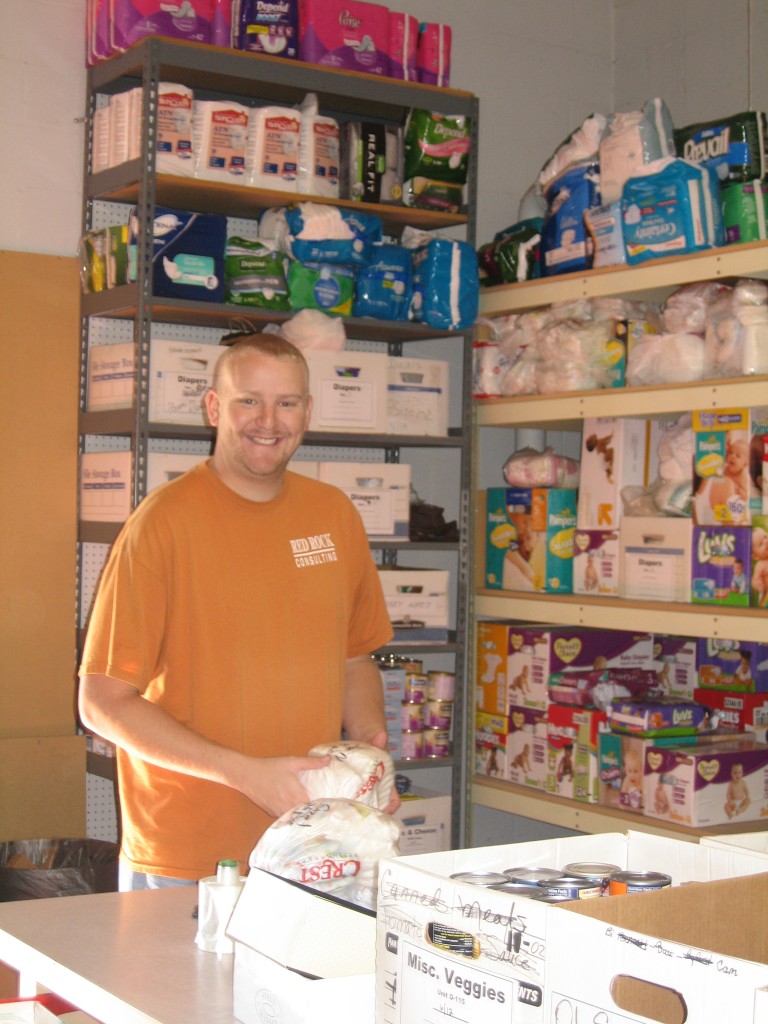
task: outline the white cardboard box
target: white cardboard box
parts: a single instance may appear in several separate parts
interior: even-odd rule
[[[387,389],[387,355],[383,353],[369,353],[346,350],[341,351],[309,350],[304,353],[309,366],[310,376],[310,388],[313,398],[313,409],[310,427],[314,431],[385,433],[387,429],[386,403]]]
[[[611,418],[588,418],[584,419],[581,454],[579,491],[577,513],[577,528],[587,530],[614,530],[622,520],[621,492],[626,486],[646,486],[646,459],[648,426],[646,420]]]
[[[226,931],[234,941],[233,990],[233,1014],[243,1024],[262,1024],[266,1020],[289,1024],[357,1024],[373,1020],[375,961],[375,915],[261,870],[251,868]]]
[[[470,1024],[524,1024],[561,1023],[557,1017],[545,1018],[544,994],[555,959],[552,953],[553,936],[567,910],[449,878],[454,873],[464,871],[495,871],[528,865],[561,868],[574,861],[610,862],[623,869],[662,871],[670,874],[679,892],[681,883],[747,875],[764,870],[764,858],[737,849],[725,850],[638,832],[611,833],[384,859],[380,862],[377,926],[376,1024],[428,1024],[452,1015]],[[655,893],[581,902],[608,903],[618,900],[649,900]],[[559,958],[569,963],[568,951],[563,950]],[[579,1024],[598,1018],[579,1016]],[[619,1024],[621,1017],[606,1018],[607,1022]],[[583,943],[584,955],[591,954],[591,947]]]
[[[620,593],[621,597],[655,601],[690,602],[693,527],[691,519],[670,517],[638,517],[624,516],[620,526]]]
[[[393,356],[388,359],[387,382],[387,432],[395,434],[430,436],[448,436],[448,363],[440,360]]]
[[[369,538],[409,540],[411,466],[406,463],[373,463],[324,461],[319,464],[318,478],[345,491],[359,511]]]
[[[209,457],[207,454],[150,452],[147,461],[147,492],[178,477]]]
[[[150,345],[149,419],[153,422],[208,426],[203,401],[204,396],[211,385],[216,364],[226,348],[221,345],[162,339],[153,339]]]
[[[402,568],[394,566],[377,568],[388,612],[393,624],[395,641],[443,642],[447,640],[449,619],[448,598],[449,574],[448,570]]]
[[[135,348],[133,342],[104,345],[92,345],[88,352],[86,410],[91,411],[113,409],[130,408],[133,403],[136,373],[135,358]]]
[[[130,512],[132,499],[132,485],[131,478],[132,454],[129,450],[116,452],[94,452],[82,454],[80,462],[80,518],[85,521],[98,522],[123,522]]]
[[[449,849],[451,845],[451,796],[413,787],[408,794],[401,798],[401,804],[395,816],[401,827],[399,846],[401,855],[437,852]]]

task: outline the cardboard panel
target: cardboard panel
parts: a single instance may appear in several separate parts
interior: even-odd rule
[[[46,838],[81,838],[86,836],[86,798],[85,737],[74,736],[0,739],[0,763],[3,767],[0,773],[0,841]]]

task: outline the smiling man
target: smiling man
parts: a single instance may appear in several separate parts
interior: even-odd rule
[[[120,888],[145,888],[194,881],[213,872],[219,859],[236,858],[244,863],[260,835],[276,816],[307,799],[297,773],[327,762],[305,756],[313,745],[338,739],[343,727],[350,738],[386,746],[381,678],[369,654],[392,638],[391,626],[359,513],[341,491],[286,469],[309,424],[312,406],[306,361],[295,347],[277,335],[249,335],[240,339],[220,357],[205,406],[217,436],[213,458],[149,494],[128,519],[109,557],[92,613],[80,673],[80,714],[86,726],[117,745],[122,831]]]

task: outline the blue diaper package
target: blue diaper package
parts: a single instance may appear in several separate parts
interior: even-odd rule
[[[413,270],[413,296],[410,315],[412,319],[438,329],[464,330],[473,325],[477,317],[479,302],[479,276],[477,255],[473,247],[467,242],[435,237],[425,238],[412,248]]]
[[[568,168],[550,183],[546,191],[547,208],[541,232],[541,264],[542,276],[549,276],[588,269],[592,266],[592,244],[585,225],[584,216],[587,210],[600,204],[599,167],[594,161]]]
[[[382,320],[397,321],[408,321],[412,295],[412,264],[410,251],[403,246],[382,244],[373,246],[371,260],[368,265],[357,270],[353,315],[357,317],[374,317]]]
[[[622,224],[627,263],[633,265],[662,256],[681,255],[723,245],[725,241],[717,175],[712,168],[678,159],[670,159],[647,165],[649,173],[630,178],[624,185],[621,202]]]
[[[354,211],[307,203],[286,209],[285,216],[289,231],[292,254],[298,261],[355,266],[366,265],[370,259],[373,245],[382,241],[382,220],[375,215],[361,211]],[[337,238],[331,237],[333,233],[342,234],[334,228],[339,226],[339,221],[343,222],[343,233],[353,237]],[[312,237],[302,238],[301,234],[308,228]],[[328,233],[324,238],[321,227],[328,224]]]
[[[224,264],[227,230],[226,216],[185,212],[157,206],[153,223],[152,278],[152,295],[211,302],[224,302]],[[128,281],[137,280],[138,212],[134,206],[129,216],[128,250]]]

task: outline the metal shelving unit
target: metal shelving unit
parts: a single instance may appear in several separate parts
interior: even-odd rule
[[[460,230],[469,243],[475,245],[475,224],[479,103],[472,93],[405,82],[262,55],[159,38],[146,38],[127,51],[88,69],[88,104],[82,232],[93,224],[95,211],[105,204],[130,204],[138,210],[137,283],[82,297],[80,420],[81,453],[88,435],[114,435],[129,440],[133,456],[133,489],[136,502],[145,495],[149,444],[153,437],[212,442],[212,431],[150,422],[148,411],[150,334],[153,323],[228,330],[232,319],[245,317],[256,325],[285,321],[290,315],[219,304],[154,298],[151,289],[152,223],[156,204],[256,220],[264,209],[299,201],[328,202],[320,198],[155,173],[158,92],[161,81],[181,82],[193,88],[198,99],[233,97],[246,104],[298,104],[310,90],[317,95],[321,111],[344,120],[357,116],[386,123],[402,123],[409,108],[418,107],[471,118],[472,138],[466,208],[455,215],[385,204],[366,205],[365,209],[380,216],[387,233],[397,236],[407,224],[425,230]],[[456,450],[462,463],[457,484],[460,541],[455,544],[373,543],[384,564],[394,564],[404,551],[442,552],[457,565],[455,626],[449,643],[424,646],[422,654],[449,656],[457,675],[453,757],[443,762],[451,768],[454,845],[466,845],[470,782],[467,752],[473,729],[471,687],[468,679],[471,507],[471,333],[441,332],[416,324],[345,318],[346,336],[399,356],[407,343],[441,340],[460,362],[460,421],[446,438],[309,432],[304,446],[373,448],[388,462],[398,462],[412,449]],[[137,363],[136,399],[131,409],[106,412],[86,412],[86,380],[90,324],[93,318],[131,323]],[[93,114],[103,97],[142,85],[142,122],[144,129],[140,158],[91,175]],[[81,523],[79,540],[78,595],[83,591],[81,565],[83,544],[101,544],[106,549],[118,532],[112,523]],[[78,627],[82,630],[88,610],[78,596]],[[341,199],[333,204],[347,209],[359,205]],[[416,646],[397,647],[397,651],[418,653]],[[402,767],[419,767],[422,762],[405,762]]]

